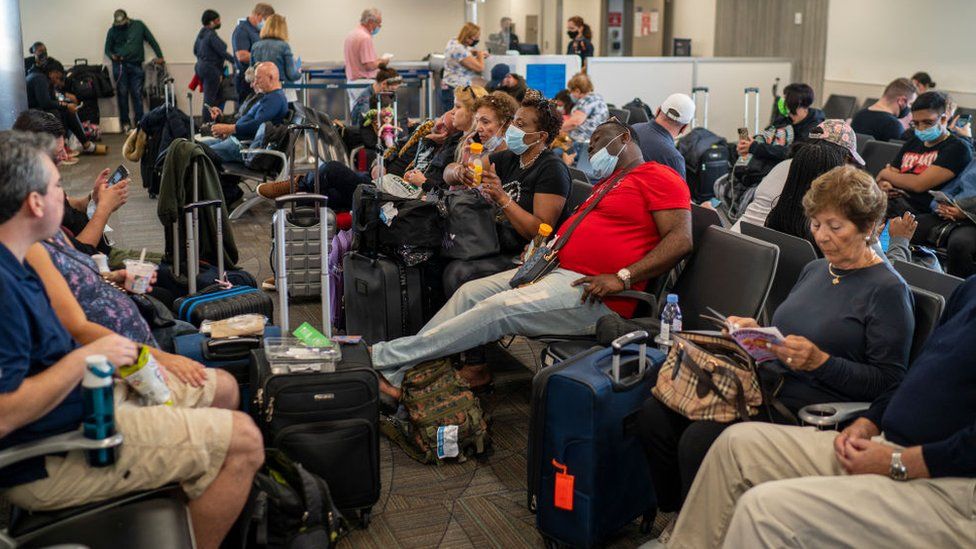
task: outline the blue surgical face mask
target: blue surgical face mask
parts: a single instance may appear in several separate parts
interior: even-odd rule
[[[265,20],[261,20],[257,25],[257,28],[260,32],[263,28],[265,23]]]
[[[489,138],[485,144],[484,142],[484,148],[487,152],[491,152],[495,150],[503,141],[503,137],[495,135]]]
[[[377,35],[380,31],[381,27],[380,26],[376,26],[371,32],[371,33],[373,36]]]
[[[603,179],[612,174],[616,167],[621,150],[615,155],[611,155],[608,151],[609,145],[624,134],[620,134],[612,139],[607,145],[595,153],[590,159],[591,168],[593,177],[597,179]]]
[[[509,150],[519,155],[523,154],[530,146],[523,141],[526,133],[515,125],[510,125],[507,130],[505,136],[505,141]]]
[[[917,138],[924,142],[931,142],[940,138],[943,133],[943,127],[937,124],[925,130],[920,130],[916,128],[914,132]]]

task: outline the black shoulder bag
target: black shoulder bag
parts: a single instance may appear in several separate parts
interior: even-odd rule
[[[532,254],[518,270],[508,284],[513,288],[517,288],[535,283],[559,267],[558,253],[569,239],[572,234],[582,221],[597,205],[631,170],[627,170],[619,175],[613,180],[606,183],[600,193],[574,221],[566,231],[556,241],[551,247],[548,245],[539,247],[537,251]]]

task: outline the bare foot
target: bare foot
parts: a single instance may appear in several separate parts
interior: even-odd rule
[[[459,373],[464,380],[473,388],[479,387],[491,383],[492,379],[491,373],[486,364],[480,364],[478,365],[464,365],[459,371]]]

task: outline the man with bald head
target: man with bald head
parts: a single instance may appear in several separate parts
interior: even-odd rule
[[[257,94],[263,94],[251,108],[233,124],[219,123],[212,125],[212,134],[222,140],[210,146],[222,160],[229,162],[243,162],[240,140],[253,140],[258,144],[263,142],[263,123],[270,121],[274,124],[281,124],[288,111],[288,102],[284,94],[276,64],[269,62],[261,62],[255,68],[255,77],[252,86]],[[211,107],[211,117],[217,120],[222,113],[218,107]]]

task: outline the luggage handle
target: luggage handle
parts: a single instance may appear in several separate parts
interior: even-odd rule
[[[276,258],[275,281],[279,299],[279,314],[281,330],[287,334],[289,330],[288,291],[287,281],[286,224],[286,215],[285,206],[300,201],[308,201],[318,203],[319,207],[320,243],[320,285],[322,292],[322,326],[324,334],[331,339],[332,335],[331,302],[331,293],[329,285],[328,220],[328,199],[325,195],[310,193],[295,193],[276,198],[275,203],[278,212],[274,218],[274,235]]]
[[[619,337],[612,341],[611,346],[613,354],[611,372],[612,378],[615,383],[620,384],[620,354],[625,346],[635,343],[639,343],[639,354],[637,379],[641,378],[646,368],[646,342],[649,337],[648,331],[638,330]]]
[[[220,208],[223,203],[219,198],[211,200],[194,202],[184,206],[185,218],[187,230],[187,271],[189,291],[190,295],[194,294],[197,290],[196,279],[199,260],[198,239],[198,219],[197,210],[214,208],[215,212],[217,252],[218,279],[223,279],[225,275],[224,268],[224,260],[222,218]]]
[[[246,358],[249,354],[251,350],[261,347],[262,338],[255,336],[236,336],[232,337],[215,339],[211,338],[206,339],[203,343],[203,349],[205,356],[218,357],[225,360],[229,360]]]
[[[749,95],[754,93],[754,121],[752,134],[755,135],[759,133],[759,121],[760,99],[760,89],[757,87],[746,87],[744,90],[744,110],[743,127],[749,127]]]
[[[187,91],[186,95],[188,102],[189,121],[190,129],[190,140],[193,141],[194,140],[195,130],[194,125],[193,95],[192,91]]]
[[[75,58],[74,61],[74,65],[80,65],[78,64],[88,65],[89,63],[88,59],[86,58]],[[79,63],[79,62],[83,62],[84,63]]]
[[[700,92],[709,93],[709,87],[705,86],[696,86],[692,88],[692,93]]]

